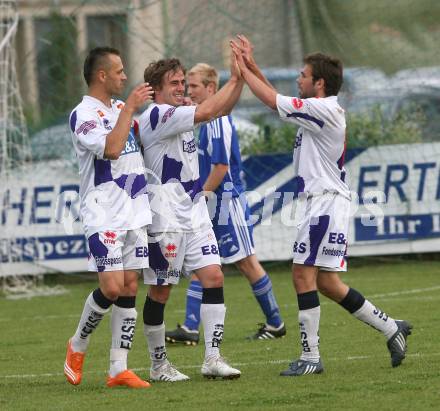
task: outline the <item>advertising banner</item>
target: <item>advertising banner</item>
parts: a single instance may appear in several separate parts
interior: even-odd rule
[[[352,194],[350,225],[348,244],[348,256],[368,256],[440,251],[440,143],[384,146],[347,151],[345,165]],[[0,191],[0,275],[31,274],[58,272],[78,272],[87,270],[88,247],[79,217],[78,173],[76,166],[66,161],[57,160],[33,164],[10,178]],[[254,225],[254,237],[257,256],[262,261],[291,259],[296,232],[295,208],[298,195],[291,165],[292,154],[249,156],[243,163],[243,179],[252,213],[247,223]]]

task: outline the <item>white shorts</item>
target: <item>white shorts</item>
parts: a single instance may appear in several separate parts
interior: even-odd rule
[[[149,266],[149,256],[147,231],[146,227],[133,230],[108,230],[95,233],[88,237],[89,251],[88,270],[98,272],[132,270],[138,270]]]
[[[293,247],[293,263],[318,267],[325,271],[347,271],[346,257],[348,244],[347,237],[349,226],[349,221],[350,201],[341,195],[333,193],[328,193],[319,196],[308,198],[301,196],[298,200],[296,216],[298,223],[297,227],[298,231],[296,240]]]
[[[202,231],[193,233],[165,233],[149,234],[150,268],[143,269],[144,284],[157,285],[178,284],[180,277],[190,275],[192,271],[211,265],[221,265],[218,246],[212,227]]]

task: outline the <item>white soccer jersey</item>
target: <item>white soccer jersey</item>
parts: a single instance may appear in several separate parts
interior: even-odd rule
[[[293,164],[299,192],[304,192],[309,195],[318,195],[327,192],[337,192],[350,200],[350,193],[349,188],[345,181],[346,173],[344,168],[345,140],[346,127],[344,110],[339,106],[336,95],[324,98],[314,98],[302,99],[284,96],[277,94],[277,106],[280,117],[283,121],[294,122],[300,126],[295,140],[293,156]]]
[[[134,135],[134,127],[132,127],[124,149],[117,160],[104,159],[104,153],[106,138],[115,125],[124,103],[114,99],[110,108],[105,105],[99,100],[89,96],[84,96],[82,102],[70,113],[70,125],[73,143],[79,162],[81,209],[81,215],[87,237],[98,231],[111,230],[132,230],[145,226],[151,222],[151,217],[142,157]]]
[[[176,107],[165,104],[151,104],[139,119],[141,141],[144,149],[144,159],[149,181],[148,189],[153,217],[152,225],[148,228],[150,233],[166,232],[194,232],[212,226],[204,197],[199,194],[202,189],[200,182],[197,147],[193,132],[194,122],[195,106],[184,106]]]

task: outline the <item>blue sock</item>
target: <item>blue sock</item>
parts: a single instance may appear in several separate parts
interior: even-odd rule
[[[272,289],[272,284],[269,277],[266,273],[263,277],[253,284],[251,286],[254,294],[262,310],[266,317],[266,322],[267,324],[277,328],[282,324],[282,320],[280,314],[279,307],[274,296]]]
[[[200,322],[200,309],[202,300],[202,296],[203,290],[200,281],[192,280],[187,290],[186,307],[186,313],[184,325],[191,330],[198,330]]]

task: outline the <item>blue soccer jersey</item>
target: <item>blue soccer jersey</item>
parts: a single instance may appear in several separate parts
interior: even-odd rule
[[[240,151],[237,133],[233,124],[231,116],[223,116],[203,125],[200,130],[199,137],[199,159],[200,177],[202,186],[206,181],[214,164],[224,164],[230,166],[222,182],[215,192],[218,198],[221,198],[224,192],[230,192],[233,197],[238,197],[243,191],[242,182],[240,178],[241,164],[241,160]]]
[[[230,116],[225,116],[214,120],[202,126],[199,135],[199,162],[201,185],[205,183],[214,165],[219,164],[228,165],[228,171],[220,185],[215,191],[217,198],[217,205],[215,213],[212,217],[213,228],[219,245],[219,250],[223,263],[233,263],[255,253],[252,235],[252,227],[247,224],[250,211],[245,196],[240,196],[244,191],[240,177],[241,167],[241,160],[238,136]]]

